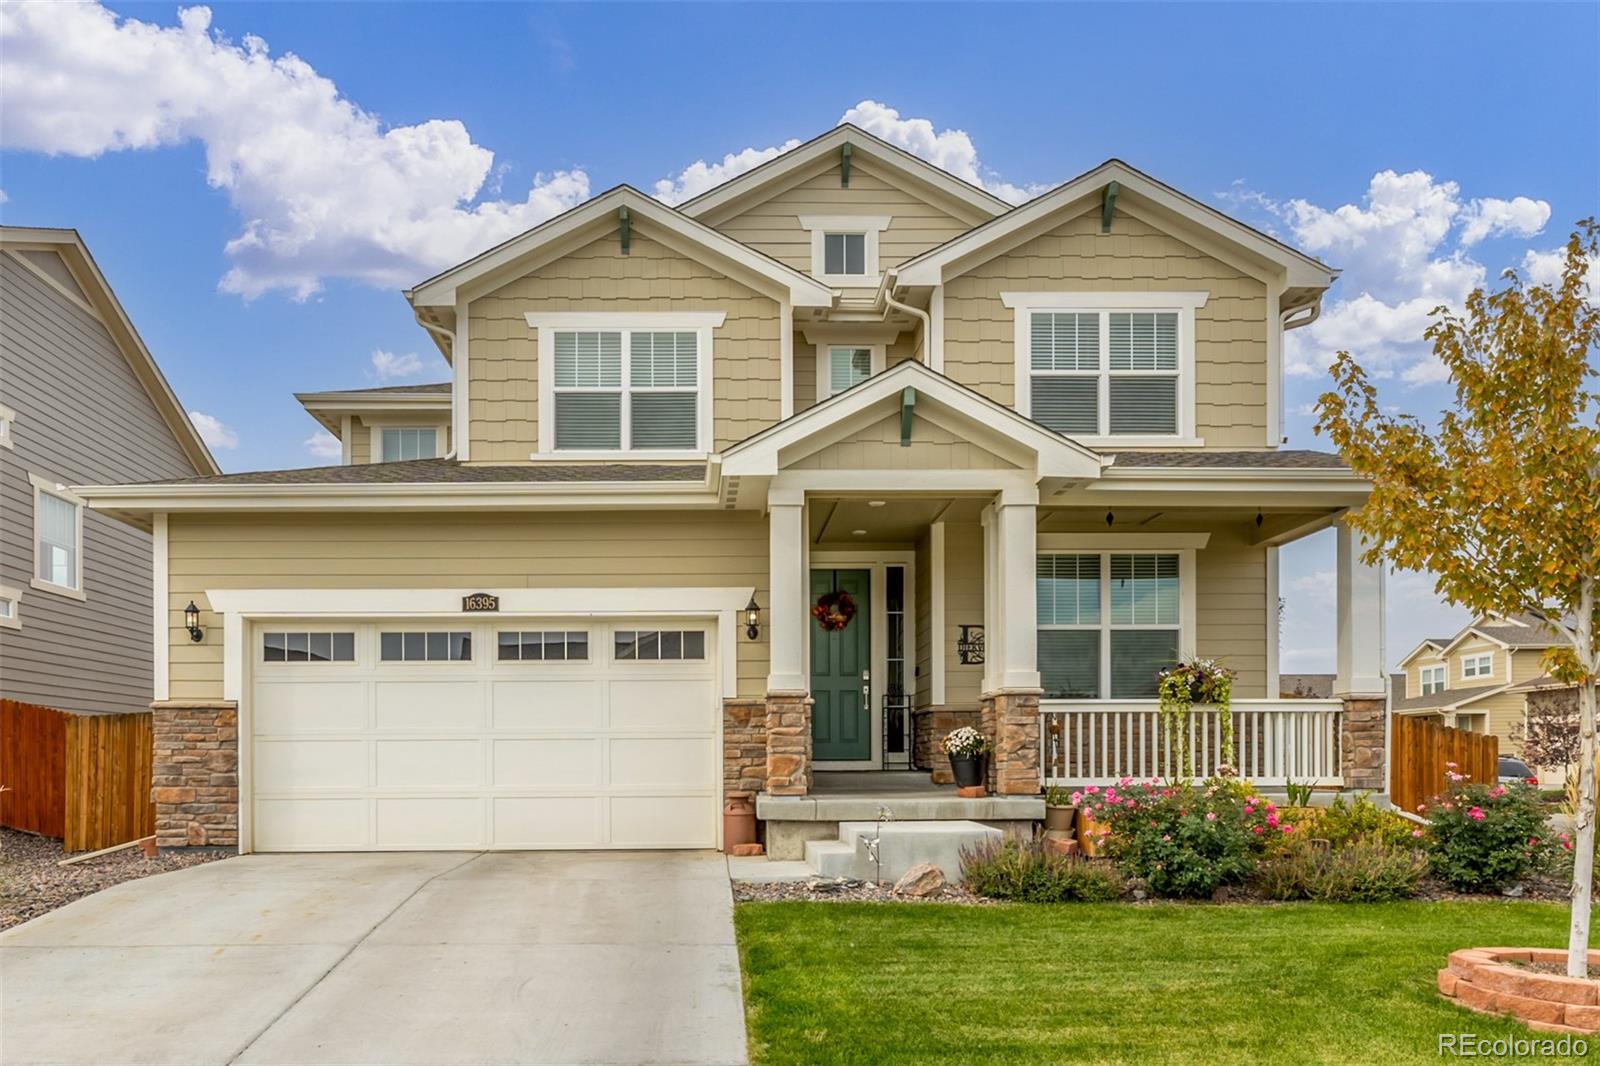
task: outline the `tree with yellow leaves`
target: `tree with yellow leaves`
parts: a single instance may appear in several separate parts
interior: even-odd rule
[[[1550,285],[1527,284],[1512,270],[1497,291],[1474,290],[1460,315],[1438,307],[1425,334],[1449,375],[1456,396],[1433,433],[1415,416],[1386,416],[1364,371],[1349,352],[1339,352],[1331,369],[1335,388],[1319,398],[1317,431],[1327,433],[1351,467],[1374,483],[1368,502],[1348,521],[1372,541],[1365,561],[1430,572],[1443,599],[1479,614],[1531,614],[1566,642],[1547,655],[1546,667],[1560,679],[1579,685],[1579,800],[1576,818],[1568,974],[1586,976],[1595,846],[1597,685],[1600,681],[1600,394],[1592,390],[1600,344],[1600,311],[1586,284],[1591,265],[1600,261],[1600,223],[1584,219],[1566,245],[1562,278]]]

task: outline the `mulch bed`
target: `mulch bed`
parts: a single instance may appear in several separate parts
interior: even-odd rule
[[[1565,965],[1545,962],[1523,962],[1509,961],[1508,965],[1540,973],[1561,976],[1567,976],[1567,971]],[[1592,965],[1588,966],[1587,975],[1590,979],[1600,979],[1600,966]]]
[[[971,905],[991,905],[1000,901],[978,896],[962,887],[946,885],[934,894],[924,897],[912,897],[894,893],[892,884],[879,884],[846,878],[818,878],[802,881],[769,883],[733,881],[732,890],[736,902],[767,902],[812,901],[924,903],[951,903]]]
[[[0,828],[0,929],[9,928],[115,884],[228,857],[233,852],[218,850],[194,850],[166,853],[155,859],[146,859],[137,847],[63,867],[56,864],[67,856],[60,841],[7,828]]]

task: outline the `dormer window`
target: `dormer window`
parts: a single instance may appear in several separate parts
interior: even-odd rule
[[[1006,293],[1000,297],[1016,314],[1016,408],[1048,429],[1100,446],[1196,446],[1204,442],[1194,438],[1194,310],[1205,302],[1207,293]]]
[[[892,220],[886,216],[799,216],[801,228],[810,232],[812,244],[812,275],[821,281],[843,287],[865,287],[877,285],[881,274],[879,259],[879,236]]]
[[[436,458],[438,454],[438,431],[436,427],[402,427],[390,426],[381,428],[380,441],[380,462],[389,462]]]

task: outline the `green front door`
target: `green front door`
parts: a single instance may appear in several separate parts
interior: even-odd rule
[[[811,623],[811,690],[814,702],[812,723],[815,761],[869,760],[871,756],[871,728],[869,690],[870,634],[870,571],[822,569],[811,571],[811,605],[830,591],[845,591],[855,603],[856,613],[843,630],[825,630],[813,615]]]

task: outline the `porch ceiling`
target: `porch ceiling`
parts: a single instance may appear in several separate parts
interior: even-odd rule
[[[1328,527],[1342,511],[1339,507],[1314,510],[1265,506],[1258,508],[1219,508],[1116,506],[1116,501],[1109,501],[1106,507],[1040,508],[1038,528],[1043,533],[1211,532],[1233,529],[1249,544],[1284,544]]]
[[[986,500],[966,498],[862,497],[813,498],[809,506],[810,540],[813,545],[840,548],[863,544],[914,544],[934,521],[976,522]]]

